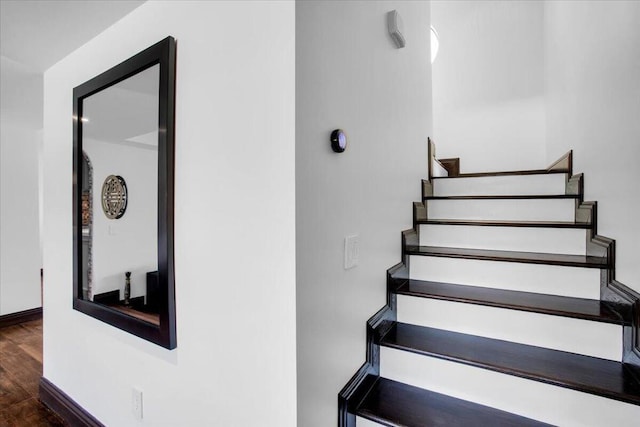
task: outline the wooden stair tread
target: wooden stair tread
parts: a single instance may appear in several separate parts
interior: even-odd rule
[[[592,227],[592,224],[588,223],[579,223],[568,221],[512,221],[490,220],[451,220],[447,219],[433,220],[426,219],[415,221],[419,224],[448,225],[484,226],[513,227],[524,227],[547,228],[565,228],[588,229]]]
[[[409,280],[397,280],[395,293],[405,295],[481,305],[554,315],[622,325],[631,325],[630,319],[625,319],[615,309],[612,304],[598,300],[507,290],[411,279]]]
[[[425,246],[407,244],[405,248],[408,255],[415,255],[441,257],[470,259],[541,264],[591,268],[608,268],[608,261],[606,257],[544,253],[477,249]]]
[[[442,426],[454,427],[493,426],[549,426],[543,423],[489,407],[466,401],[405,384],[381,377],[376,382],[367,395],[357,408],[356,415],[387,425],[413,427]]]
[[[571,194],[554,194],[552,195],[469,195],[447,196],[427,196],[423,198],[426,200],[473,200],[496,199],[578,199],[582,196]]]
[[[432,177],[432,179],[454,179],[459,178],[482,177],[500,176],[519,175],[526,175],[555,174],[560,173],[567,174],[570,172],[567,170],[559,170],[537,169],[531,170],[508,171],[490,172],[461,173],[457,175],[453,176],[439,177]]]
[[[395,323],[389,328],[385,328],[386,333],[379,339],[380,345],[465,364],[597,395],[633,404],[640,405],[640,384],[634,377],[628,368],[619,362],[539,347],[408,324]]]

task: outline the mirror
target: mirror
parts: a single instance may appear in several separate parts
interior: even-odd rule
[[[73,190],[74,210],[74,308],[91,316],[169,349],[176,347],[173,257],[173,205],[175,54],[175,40],[169,37],[74,89],[74,186]]]

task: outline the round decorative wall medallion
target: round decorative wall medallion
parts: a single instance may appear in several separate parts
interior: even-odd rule
[[[127,187],[125,181],[121,176],[115,175],[109,175],[105,180],[102,187],[102,207],[105,214],[109,219],[119,219],[124,215],[127,205]]]

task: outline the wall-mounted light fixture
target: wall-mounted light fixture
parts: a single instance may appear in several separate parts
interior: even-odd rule
[[[430,28],[430,37],[431,59],[431,63],[433,64],[438,53],[439,47],[439,37],[437,32],[432,25]]]

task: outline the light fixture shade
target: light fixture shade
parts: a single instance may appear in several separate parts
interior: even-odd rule
[[[439,47],[439,38],[437,32],[434,28],[435,27],[431,26],[430,31],[430,39],[431,59],[431,63],[433,64],[438,53]]]

